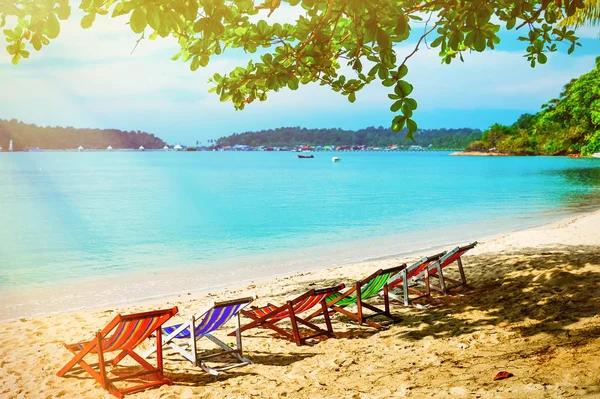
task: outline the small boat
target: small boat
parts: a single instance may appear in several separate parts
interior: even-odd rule
[[[310,159],[314,158],[314,155],[310,154],[312,155],[302,155],[298,154],[297,157],[301,159]]]
[[[593,158],[600,158],[600,152],[596,153],[595,153],[591,155]]]
[[[338,157],[332,157],[332,162],[339,162],[340,160],[340,158]]]

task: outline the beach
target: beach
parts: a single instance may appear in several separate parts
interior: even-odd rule
[[[332,318],[336,338],[309,341],[310,345],[300,347],[275,336],[271,330],[254,329],[244,333],[245,354],[254,364],[224,372],[215,378],[168,351],[165,356],[165,374],[175,384],[133,394],[138,398],[329,398],[450,397],[513,398],[600,397],[600,232],[600,210],[550,224],[497,236],[484,240],[463,258],[467,280],[471,288],[449,296],[418,300],[419,307],[406,308],[393,301],[392,313],[402,320],[379,331],[368,327],[360,327],[348,318],[337,315]],[[312,288],[352,282],[378,269],[413,261],[420,256],[411,259],[389,258],[299,274],[208,294],[190,293],[152,303],[144,303],[133,306],[46,316],[1,323],[0,336],[0,395],[4,398],[113,398],[86,374],[80,373],[60,379],[55,373],[72,357],[62,344],[89,339],[117,314],[178,306],[179,313],[174,320],[181,320],[214,301],[257,295],[256,305],[279,304]],[[493,377],[502,370],[515,375],[505,380],[493,381]],[[225,335],[233,329],[232,322],[230,328],[214,334],[227,342],[234,339]],[[445,274],[457,276],[450,266]]]

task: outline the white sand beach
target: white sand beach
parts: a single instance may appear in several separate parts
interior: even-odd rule
[[[165,358],[166,375],[175,384],[131,395],[137,398],[360,398],[434,397],[519,398],[600,397],[600,227],[600,210],[549,225],[501,235],[485,241],[464,257],[466,277],[472,288],[447,297],[435,296],[435,300],[423,299],[417,303],[427,306],[407,308],[392,302],[392,313],[402,320],[380,331],[357,325],[346,317],[333,316],[335,338],[311,341],[311,345],[299,347],[278,337],[270,330],[251,330],[244,334],[245,355],[255,364],[230,370],[214,377],[169,352]],[[378,269],[416,260],[421,254],[410,259],[390,258],[300,274],[206,295],[191,293],[155,303],[144,303],[129,307],[55,315],[0,323],[0,398],[113,398],[84,372],[64,379],[55,374],[72,356],[61,344],[89,339],[117,314],[178,306],[179,313],[174,320],[181,320],[212,302],[255,294],[259,297],[255,304],[280,303],[313,288],[352,282]],[[506,380],[492,381],[499,371],[507,371],[515,375]],[[233,322],[230,328],[215,334],[230,343],[234,339],[225,335],[233,329]]]

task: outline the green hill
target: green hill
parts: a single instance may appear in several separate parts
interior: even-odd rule
[[[307,145],[319,146],[331,145],[335,146],[342,145],[363,145],[375,147],[382,147],[394,144],[409,145],[420,145],[426,147],[431,144],[433,148],[456,149],[464,149],[471,141],[481,138],[481,131],[477,129],[464,128],[460,129],[423,129],[414,134],[414,140],[405,141],[406,130],[398,134],[390,129],[381,127],[370,127],[356,131],[339,129],[311,129],[296,127],[284,127],[274,129],[240,133],[221,138],[215,143],[219,146],[245,145],[254,146],[284,146]]]
[[[13,147],[15,151],[21,151],[27,148],[37,147],[41,149],[74,149],[82,146],[86,149],[105,149],[109,146],[118,149],[138,148],[142,146],[148,149],[156,149],[161,148],[166,144],[163,140],[148,133],[137,131],[126,132],[114,129],[78,129],[70,127],[40,127],[33,124],[27,124],[13,119],[9,121],[0,119],[0,146],[7,150],[10,139],[13,141]]]
[[[600,57],[597,57],[594,69],[565,85],[559,97],[551,100],[542,106],[542,110],[536,114],[524,114],[513,124],[509,126],[495,124],[485,131],[480,140],[475,140],[468,146],[467,151],[496,151],[502,153],[522,155],[546,155],[589,154],[600,151]]]

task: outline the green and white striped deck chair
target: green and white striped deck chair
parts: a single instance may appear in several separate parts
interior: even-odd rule
[[[382,328],[381,325],[369,319],[375,316],[382,315],[387,317],[393,321],[399,320],[391,314],[389,308],[388,285],[390,278],[398,273],[406,267],[406,263],[399,266],[383,270],[381,269],[369,276],[355,283],[352,288],[343,293],[335,293],[331,295],[326,299],[326,303],[331,312],[337,312],[353,319],[357,321],[359,325],[366,324],[374,328]],[[383,290],[384,306],[383,310],[371,304],[365,302],[377,296]],[[323,311],[319,310],[309,316],[307,320],[321,315]],[[357,309],[355,314],[347,308],[355,305]],[[365,314],[364,309],[369,310],[374,313]]]

